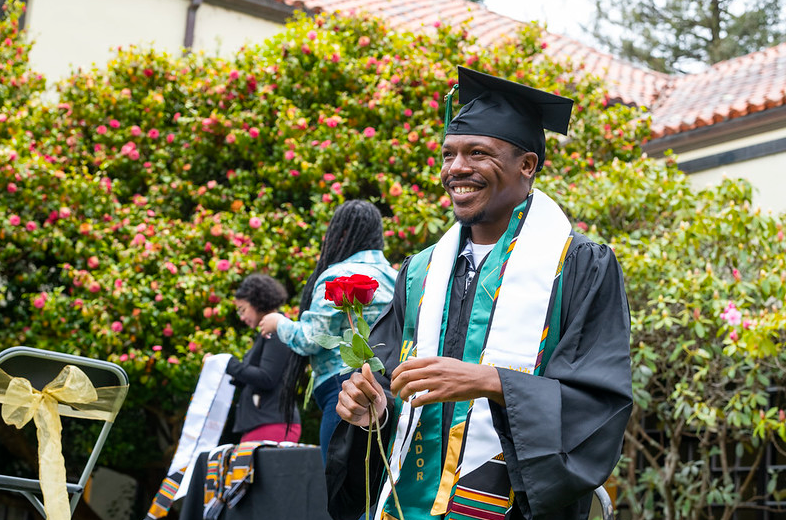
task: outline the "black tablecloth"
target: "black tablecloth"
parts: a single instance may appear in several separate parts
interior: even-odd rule
[[[275,447],[260,447],[255,451],[254,468],[254,481],[246,494],[234,508],[225,507],[220,518],[224,520],[331,520],[327,510],[327,496],[323,464],[319,448],[302,447],[279,448]],[[183,499],[180,515],[180,520],[201,520],[203,515],[204,482],[206,473],[207,452],[199,454],[189,486],[187,495]]]

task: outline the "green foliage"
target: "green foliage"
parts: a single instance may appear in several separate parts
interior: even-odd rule
[[[26,68],[26,48],[14,26],[20,4],[10,3],[12,15],[0,23],[0,34],[12,41],[0,51],[14,65],[1,68],[0,150],[0,348],[22,344],[117,361],[132,380],[130,393],[101,461],[157,487],[169,462],[205,352],[243,353],[254,339],[235,315],[231,300],[238,282],[251,271],[262,271],[284,282],[293,296],[287,311],[297,313],[298,294],[315,263],[321,238],[335,206],[352,197],[372,200],[384,215],[387,254],[395,263],[433,243],[451,223],[450,202],[441,187],[437,160],[443,129],[444,98],[461,64],[573,97],[576,101],[569,139],[547,136],[547,162],[536,186],[558,199],[572,220],[592,238],[612,245],[623,267],[631,310],[635,407],[616,481],[633,518],[708,518],[711,505],[727,515],[753,495],[783,496],[774,472],[764,490],[729,469],[738,458],[756,470],[767,447],[779,447],[784,440],[784,244],[781,220],[750,208],[751,187],[744,183],[728,181],[718,188],[694,193],[670,157],[660,162],[643,157],[638,144],[649,134],[647,120],[630,107],[609,106],[603,85],[543,56],[538,26],[525,26],[518,38],[479,50],[462,28],[437,27],[433,35],[390,32],[379,19],[300,16],[275,37],[225,60],[198,54],[178,58],[140,47],[122,50],[104,68],[78,73],[57,85],[58,102],[48,102],[39,94],[43,86]]]
[[[785,19],[781,0],[720,0],[700,1],[666,0],[648,1],[596,0],[596,9],[592,28],[593,36],[613,53],[657,71],[671,73],[686,72],[695,69],[698,64],[706,66],[774,46],[786,40]]]

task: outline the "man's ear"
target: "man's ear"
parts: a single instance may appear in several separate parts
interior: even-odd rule
[[[533,152],[525,152],[525,154],[521,157],[520,172],[522,176],[528,183],[532,183],[535,176],[539,160],[537,154]]]

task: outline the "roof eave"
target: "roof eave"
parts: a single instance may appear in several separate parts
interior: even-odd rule
[[[304,7],[290,6],[274,0],[204,0],[205,3],[225,8],[229,10],[240,12],[256,17],[283,24],[289,20],[297,9],[303,11],[309,14],[314,14],[311,10]]]
[[[741,117],[730,119],[705,126],[653,139],[644,144],[642,148],[649,156],[661,157],[665,151],[670,149],[676,152],[681,153],[723,143],[730,140],[758,134],[783,128],[786,123],[786,104],[763,111]]]

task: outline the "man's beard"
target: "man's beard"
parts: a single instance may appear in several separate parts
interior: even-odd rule
[[[459,217],[456,213],[454,208],[454,217],[461,225],[470,227],[484,220],[485,216],[485,210],[482,210],[468,218],[463,219]]]

